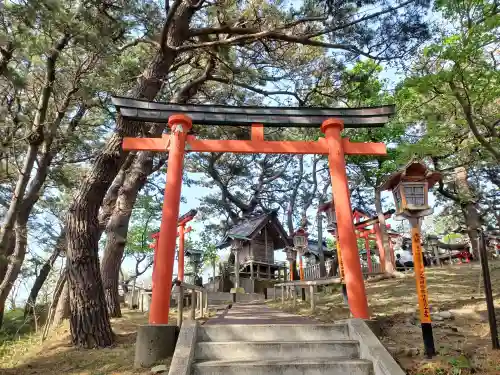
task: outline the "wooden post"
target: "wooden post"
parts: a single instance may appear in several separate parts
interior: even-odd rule
[[[178,278],[182,283],[184,280],[184,252],[185,230],[185,226],[181,224],[178,228],[179,236],[178,257]]]
[[[373,272],[372,262],[371,257],[369,241],[368,234],[365,238],[365,248],[367,255],[368,272],[371,273]]]
[[[311,308],[311,312],[314,312],[315,310],[315,305],[314,290],[314,286],[312,285],[309,286],[310,302]]]
[[[276,301],[276,286],[273,286],[273,300]]]
[[[208,292],[205,292],[204,305],[204,312],[205,316],[208,315]]]
[[[197,291],[193,289],[191,295],[191,307],[190,316],[191,320],[195,320],[196,316],[197,295]]]
[[[180,327],[181,327],[182,323],[183,315],[184,295],[183,286],[181,285],[179,286],[178,287],[178,297],[177,316],[177,326]]]
[[[281,297],[282,305],[284,304],[285,296],[285,288],[282,284],[281,289],[282,296]]]
[[[291,286],[291,292],[292,302],[292,306],[295,307],[296,305],[296,294],[295,287]]]
[[[433,244],[435,259],[436,257],[436,265],[440,267],[442,267],[442,265],[439,255],[439,250],[438,246],[434,246]]]
[[[343,253],[343,261],[345,269],[345,279],[349,301],[349,307],[354,318],[369,319],[369,314],[364,281],[358,252],[357,243],[352,214],[352,208],[350,202],[348,182],[346,172],[345,156],[342,139],[340,134],[343,127],[343,121],[336,119],[329,119],[324,121],[321,127],[328,145],[329,153],[328,157],[332,186],[333,199],[337,218],[338,235]]]
[[[187,135],[192,126],[191,120],[188,116],[182,115],[174,115],[169,118],[168,124],[171,128],[170,142],[167,175],[159,237],[156,258],[154,283],[155,285],[152,297],[151,309],[149,319],[149,324],[168,324],[169,316],[173,271],[177,233],[177,224],[179,213],[179,206],[181,195],[183,168],[186,141]]]

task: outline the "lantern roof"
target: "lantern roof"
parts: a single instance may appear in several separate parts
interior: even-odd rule
[[[307,236],[309,235],[304,228],[300,227],[302,228],[300,228],[294,232],[292,236],[296,236],[299,235],[308,237]]]
[[[430,188],[437,183],[441,179],[442,173],[429,170],[426,165],[419,161],[412,159],[404,168],[392,174],[379,188],[381,190],[392,190],[402,181],[409,181],[416,182],[427,181]]]

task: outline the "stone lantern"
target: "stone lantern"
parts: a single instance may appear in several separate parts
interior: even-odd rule
[[[438,249],[439,241],[438,237],[435,235],[428,235],[426,239],[426,241],[428,244],[432,249],[433,250],[437,265],[440,266],[442,265],[439,257],[439,253]]]

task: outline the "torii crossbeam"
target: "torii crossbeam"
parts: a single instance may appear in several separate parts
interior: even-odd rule
[[[167,122],[172,132],[159,138],[124,138],[123,149],[130,151],[146,151],[169,152],[167,176],[159,240],[156,257],[156,262],[169,266],[158,267],[155,277],[155,290],[152,296],[149,319],[151,324],[167,324],[168,319],[173,268],[182,180],[184,156],[186,152],[209,152],[293,154],[321,154],[328,155],[340,244],[343,250],[343,260],[351,314],[356,318],[369,319],[368,307],[352,215],[346,171],[345,155],[386,155],[386,146],[382,143],[353,143],[341,137],[341,132],[345,124],[351,127],[382,126],[394,112],[394,106],[357,109],[273,108],[214,106],[202,106],[196,105],[180,106],[169,103],[156,103],[124,98],[113,98],[113,102],[124,118],[137,121],[146,121]],[[193,119],[199,125],[251,125],[251,140],[201,140],[192,135],[188,135],[192,128]],[[264,125],[269,126],[295,126],[320,127],[325,136],[317,141],[265,141],[264,136]]]

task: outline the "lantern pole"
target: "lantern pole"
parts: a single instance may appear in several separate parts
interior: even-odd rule
[[[426,281],[425,270],[423,262],[421,240],[421,231],[420,233],[421,218],[415,216],[408,218],[412,228],[412,245],[413,255],[414,271],[416,279],[416,286],[418,298],[420,314],[420,319],[423,338],[424,343],[425,353],[428,358],[432,358],[436,353],[434,341],[428,296]]]

